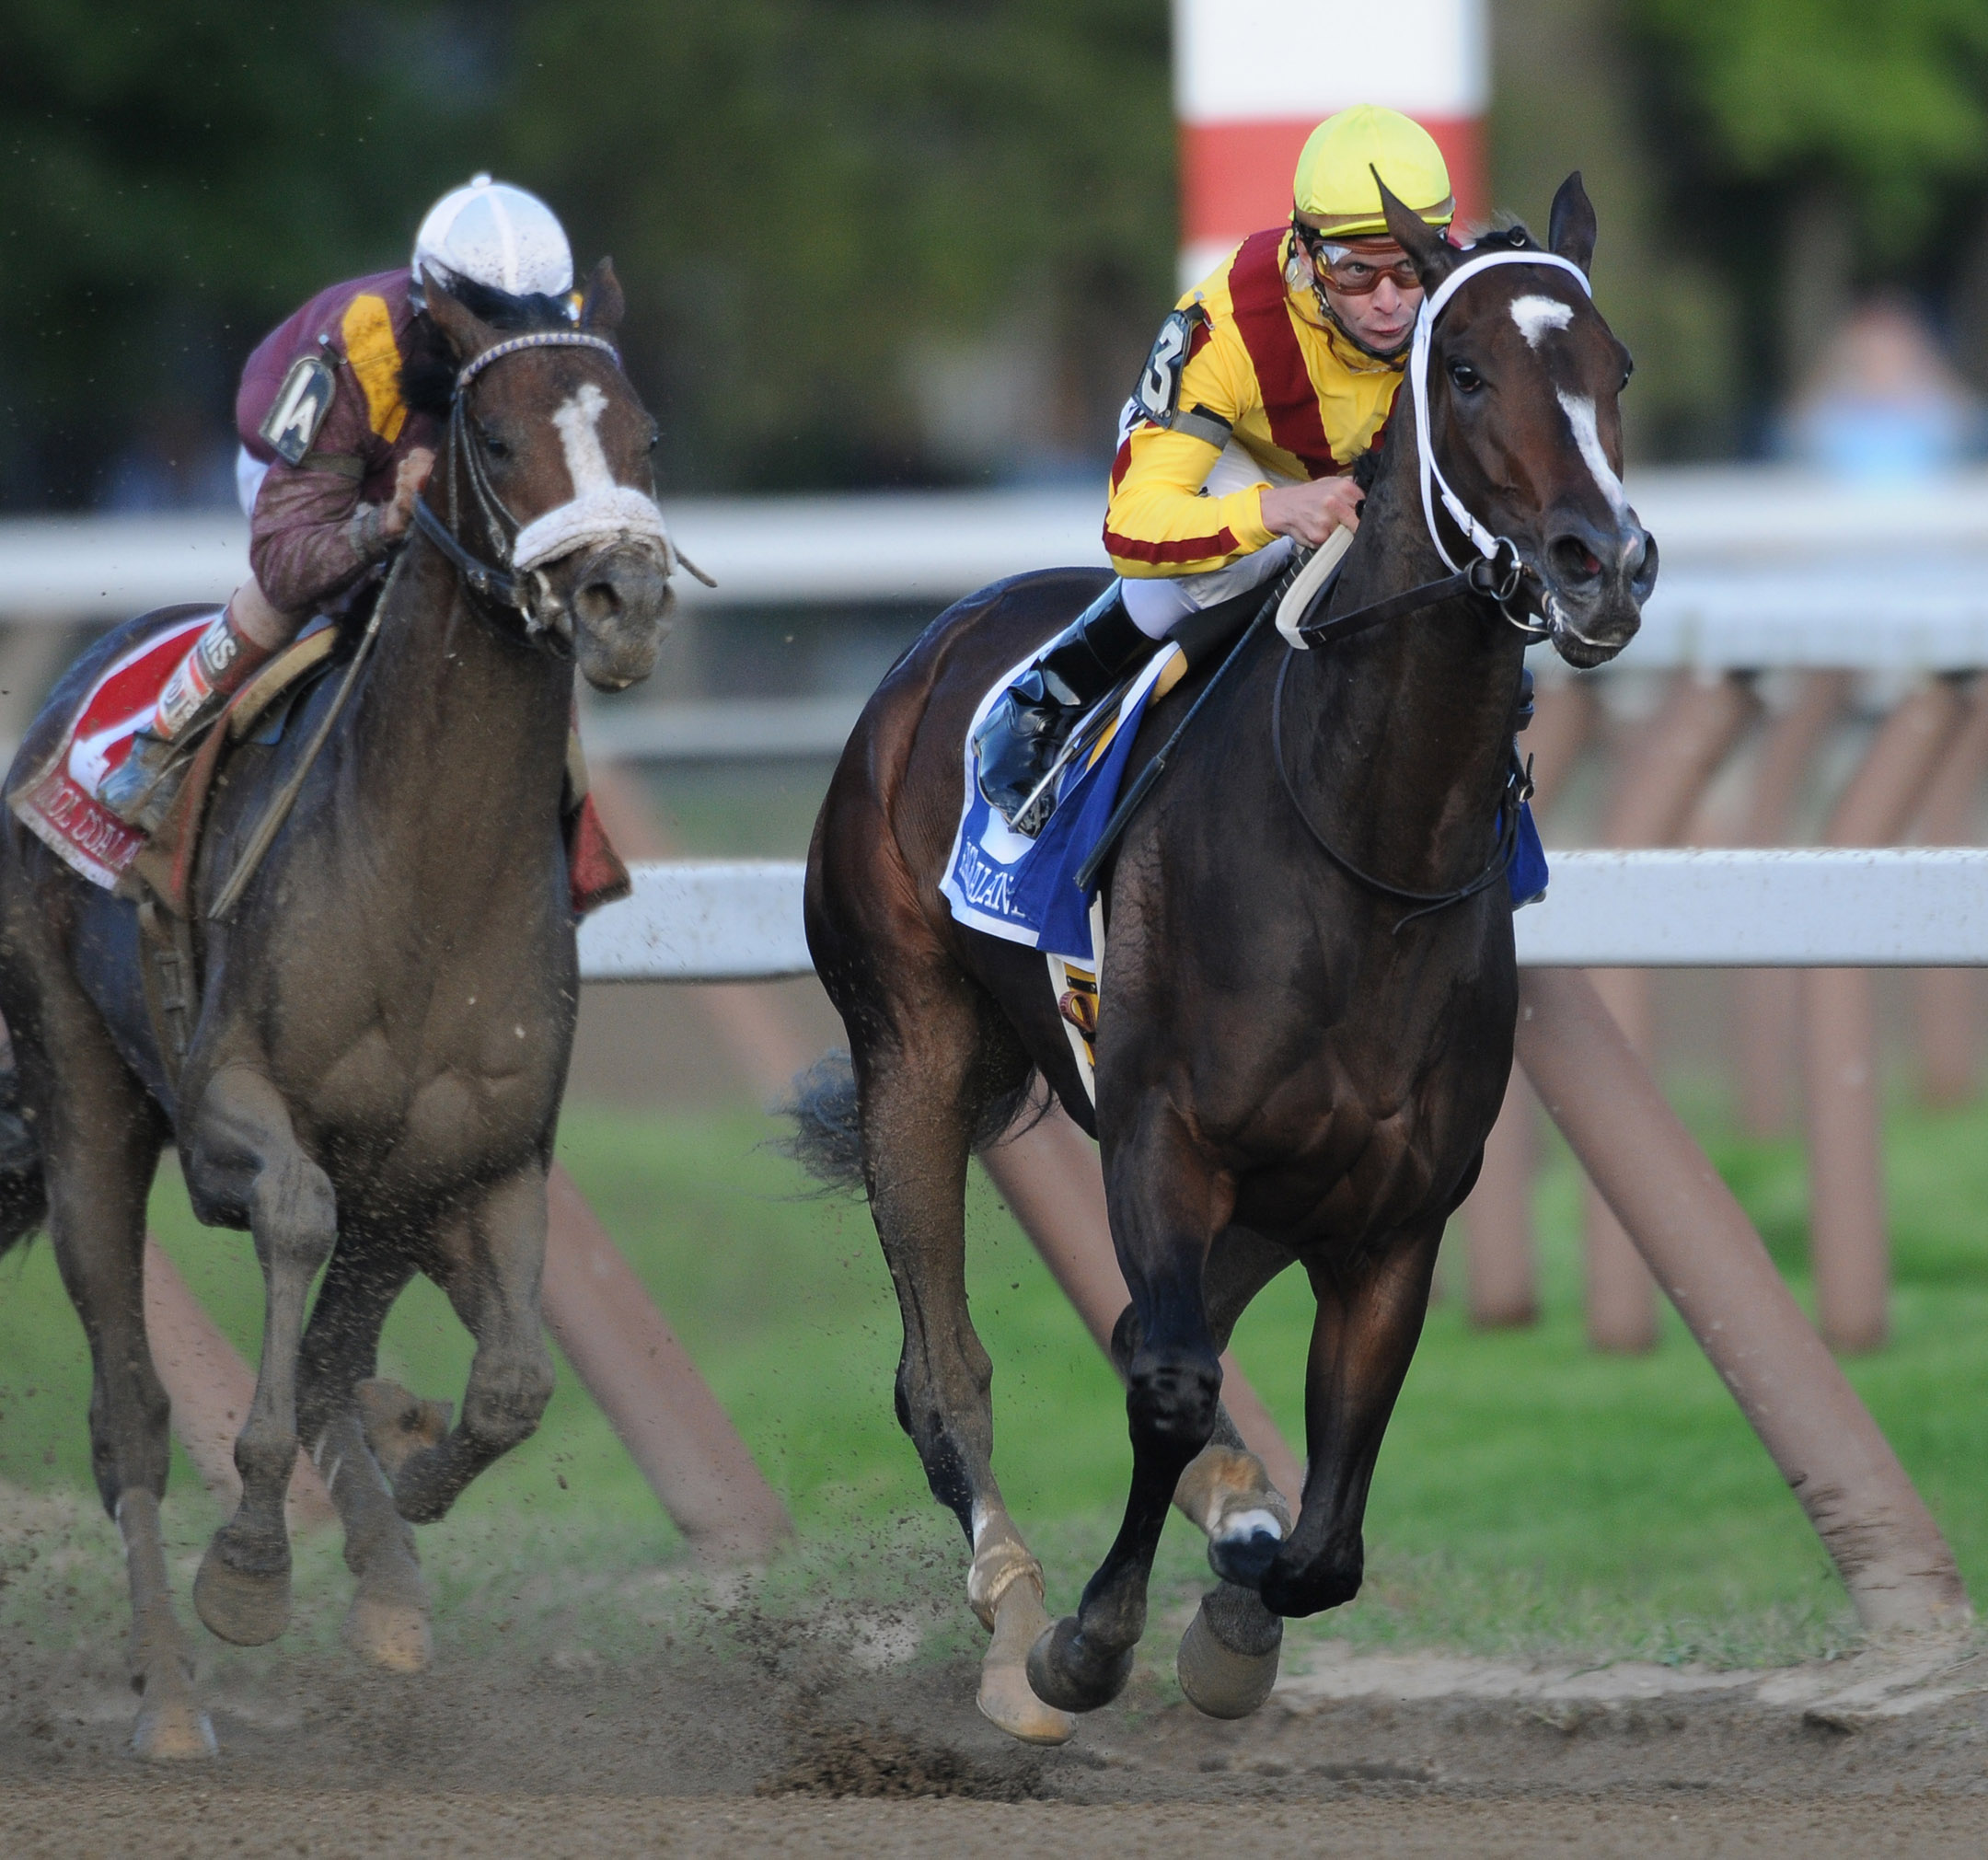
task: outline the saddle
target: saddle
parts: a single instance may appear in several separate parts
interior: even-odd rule
[[[8,801],[17,815],[75,872],[133,902],[141,932],[143,981],[147,1008],[168,1074],[176,1079],[199,1017],[199,959],[191,895],[208,805],[216,778],[235,749],[247,743],[276,744],[297,703],[325,674],[354,655],[340,646],[365,630],[366,612],[315,621],[247,681],[198,745],[171,811],[150,840],[103,809],[91,793],[90,772],[121,746],[149,710],[157,687],[215,608],[172,609],[161,625],[100,672]],[[629,895],[630,876],[608,839],[589,795],[585,764],[575,731],[569,736],[562,825],[567,846],[570,897],[576,916]],[[272,814],[287,803],[280,794],[264,804]],[[281,818],[264,822],[263,842]]]

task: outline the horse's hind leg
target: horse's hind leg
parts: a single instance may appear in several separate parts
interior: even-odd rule
[[[964,985],[924,990],[917,1002],[898,1011],[907,1033],[866,1038],[852,1020],[852,1046],[861,1098],[864,1167],[873,1214],[900,1305],[904,1337],[896,1386],[896,1416],[915,1445],[935,1498],[956,1513],[974,1553],[968,1580],[968,1601],[992,1635],[982,1670],[977,1704],[989,1720],[1025,1742],[1060,1744],[1075,1730],[1070,1716],[1044,1704],[1029,1687],[1024,1667],[1030,1646],[1048,1626],[1042,1570],[1009,1514],[992,1470],[991,1362],[971,1323],[965,1277],[965,1188],[975,1113],[973,1081],[982,1037],[973,999]]]
[[[209,1224],[248,1225],[265,1279],[265,1318],[260,1363],[248,1415],[234,1448],[243,1492],[236,1514],[212,1539],[195,1581],[195,1604],[204,1623],[220,1637],[241,1645],[261,1645],[282,1633],[290,1611],[290,1554],[283,1507],[297,1448],[295,1392],[304,1309],[311,1282],[334,1250],[337,1235],[335,1200],[329,1180],[300,1150],[284,1100],[268,1080],[243,1065],[230,1065],[214,1073],[201,1097],[189,1159],[188,1185],[197,1214]]]
[[[344,1556],[358,1583],[343,1628],[347,1643],[364,1658],[390,1671],[422,1670],[433,1658],[429,1600],[415,1550],[412,1528],[397,1511],[391,1488],[366,1439],[357,1392],[376,1372],[379,1334],[391,1305],[412,1276],[413,1263],[403,1254],[348,1233],[333,1256],[303,1340],[298,1404],[300,1434],[340,1512],[345,1537]]]
[[[541,1326],[540,1294],[548,1227],[546,1169],[535,1161],[491,1186],[463,1218],[439,1230],[431,1270],[477,1343],[457,1426],[433,1444],[418,1447],[387,1470],[399,1516],[415,1523],[438,1520],[480,1473],[534,1432],[552,1392],[553,1368]]]
[[[145,1203],[162,1139],[156,1115],[100,1031],[77,1013],[60,1031],[60,1084],[41,1107],[51,1232],[59,1269],[86,1330],[94,1363],[90,1426],[94,1473],[105,1508],[117,1521],[125,1548],[132,1608],[131,1674],[141,1702],[132,1746],[138,1756],[157,1762],[214,1755],[214,1735],[193,1687],[191,1653],[173,1610],[160,1512],[169,1465],[168,1400],[156,1371],[144,1329],[143,1268]]]
[[[1281,1616],[1307,1616],[1352,1600],[1363,1576],[1362,1522],[1369,1486],[1386,1426],[1408,1368],[1424,1320],[1442,1222],[1438,1219],[1395,1237],[1340,1273],[1321,1265],[1312,1275],[1319,1304],[1307,1373],[1306,1410],[1309,1461],[1302,1508],[1295,1529],[1266,1575],[1260,1590],[1264,1603]]]

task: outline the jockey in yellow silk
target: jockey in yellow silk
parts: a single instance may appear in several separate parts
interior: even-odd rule
[[[425,280],[462,295],[485,320],[504,328],[512,311],[548,299],[572,310],[572,264],[567,237],[550,209],[530,193],[481,174],[437,201],[421,224],[410,265],[334,285],[318,294],[266,337],[246,363],[237,401],[238,491],[250,522],[250,576],[168,677],[130,754],[104,780],[98,798],[128,824],[156,833],[181,784],[191,749],[248,676],[318,613],[341,614],[376,593],[433,461],[439,420],[403,399],[403,370],[424,351],[435,367],[439,338],[425,313]]]
[[[1304,144],[1296,170],[1290,223],[1253,235],[1181,301],[1166,320],[1122,418],[1103,538],[1119,579],[1038,653],[976,733],[981,791],[1004,815],[1032,831],[1045,811],[1029,808],[1080,716],[1193,615],[1234,598],[1279,573],[1299,544],[1318,547],[1340,527],[1356,528],[1361,495],[1349,474],[1388,418],[1424,294],[1405,253],[1388,233],[1374,172],[1428,225],[1448,227],[1455,213],[1451,183],[1437,143],[1417,124],[1394,110],[1358,105],[1321,122]]]

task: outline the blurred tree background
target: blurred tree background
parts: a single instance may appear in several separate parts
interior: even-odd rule
[[[612,251],[631,297],[630,364],[669,433],[665,478],[676,490],[759,490],[970,481],[1100,472],[1116,405],[1173,287],[1174,177],[1166,0],[339,0],[312,10],[154,0],[0,0],[0,235],[9,265],[0,306],[0,501],[16,509],[222,495],[234,375],[259,335],[323,282],[399,261],[427,202],[481,166],[542,191],[566,217],[583,259]],[[1977,380],[1988,375],[1988,6],[1971,0],[1494,0],[1493,171],[1497,202],[1536,219],[1566,168],[1583,168],[1602,216],[1601,298],[1639,357],[1633,439],[1644,456],[1723,456],[1759,448],[1773,408],[1857,293],[1886,283],[1916,295]]]

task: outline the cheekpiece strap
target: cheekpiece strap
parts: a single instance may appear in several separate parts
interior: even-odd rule
[[[1561,270],[1572,275],[1591,298],[1592,283],[1579,267],[1557,254],[1528,249],[1502,248],[1471,257],[1454,270],[1433,295],[1426,296],[1416,323],[1408,373],[1414,399],[1421,494],[1427,526],[1433,545],[1443,562],[1455,572],[1461,567],[1445,548],[1437,523],[1434,503],[1439,495],[1446,511],[1482,557],[1489,560],[1497,556],[1501,539],[1493,536],[1465,507],[1447,481],[1436,461],[1431,440],[1428,376],[1434,324],[1462,284],[1480,272],[1498,266],[1520,264]]]
[[[556,347],[584,347],[601,351],[619,364],[619,352],[613,343],[602,337],[575,330],[542,330],[510,338],[484,351],[461,368],[457,378],[456,392],[459,397],[480,374],[495,362],[512,354],[532,349]]]

